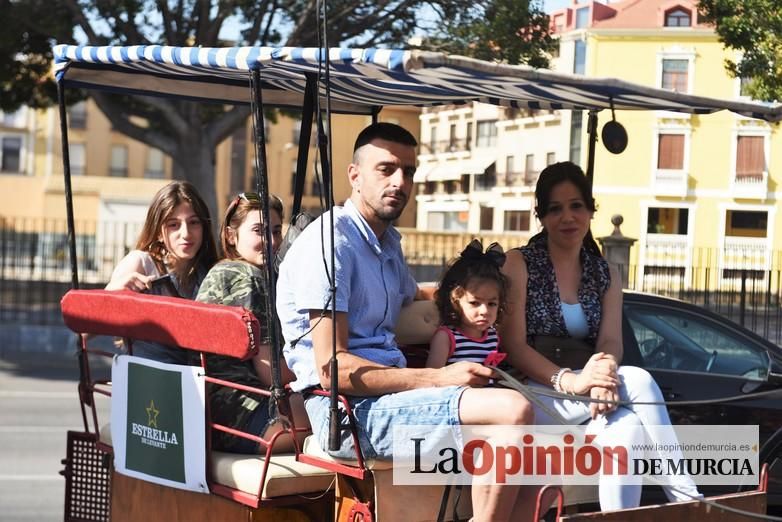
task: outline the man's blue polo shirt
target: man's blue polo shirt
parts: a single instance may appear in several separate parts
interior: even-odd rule
[[[402,306],[414,298],[417,286],[404,260],[400,244],[401,236],[393,227],[388,227],[380,241],[349,199],[343,207],[334,207],[336,282],[336,311],[349,313],[349,349],[351,353],[377,363],[389,366],[406,367],[406,360],[397,346],[393,332]],[[309,310],[332,309],[329,300],[329,279],[325,268],[331,266],[330,247],[330,219],[327,212],[309,225],[295,241],[281,264],[277,287],[277,310],[286,342],[284,352],[287,363],[298,379],[290,386],[296,391],[319,384],[309,330]]]

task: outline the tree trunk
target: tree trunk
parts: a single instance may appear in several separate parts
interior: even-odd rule
[[[176,154],[172,155],[173,165],[173,179],[185,180],[193,184],[198,192],[207,204],[212,222],[212,228],[217,239],[219,233],[221,217],[218,213],[216,193],[215,147],[198,125],[187,135],[179,137]]]

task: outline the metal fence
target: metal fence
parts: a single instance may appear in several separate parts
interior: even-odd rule
[[[66,221],[60,219],[0,217],[0,323],[17,323],[43,325],[61,324],[59,300],[70,287],[71,275]],[[133,247],[140,228],[138,223],[100,222],[75,222],[78,266],[81,288],[99,288],[105,286],[116,263]]]
[[[676,240],[652,238],[645,245],[633,247],[630,266],[621,268],[628,272],[629,289],[677,298],[701,306],[743,325],[775,343],[782,344],[782,252],[771,252],[759,239],[735,238],[726,241],[722,249],[692,248]],[[62,324],[58,302],[70,286],[70,268],[65,220],[14,218],[0,218],[0,323],[47,325]],[[99,288],[105,285],[118,261],[133,247],[140,228],[139,223],[93,222],[76,222],[76,237],[80,281],[82,288]],[[467,233],[427,232],[403,228],[403,249],[417,281],[435,281],[439,279],[448,261],[456,256],[475,235]],[[507,248],[527,243],[528,234],[486,234],[479,236],[485,246],[496,240]]]

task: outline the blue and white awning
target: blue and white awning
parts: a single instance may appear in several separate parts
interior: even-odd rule
[[[338,112],[369,113],[384,105],[428,106],[476,101],[517,108],[598,110],[613,107],[618,110],[664,110],[700,114],[726,110],[750,117],[773,121],[782,120],[782,106],[723,100],[683,94],[608,78],[592,78],[518,66],[496,64],[468,58],[421,51],[334,48],[329,51],[332,109]],[[323,73],[324,51],[318,48],[260,47],[213,48],[156,46],[89,46],[57,45],[54,49],[56,77],[66,85],[156,96],[168,96],[225,103],[250,103],[249,72],[258,68],[263,84],[263,102],[269,106],[301,107],[307,78]]]

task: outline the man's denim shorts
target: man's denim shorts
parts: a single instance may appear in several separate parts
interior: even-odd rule
[[[461,446],[461,435],[459,413],[459,402],[465,386],[451,386],[447,387],[423,388],[373,397],[348,397],[356,423],[359,442],[365,459],[393,459],[393,427],[403,425],[452,427],[455,444]],[[312,395],[305,400],[305,405],[314,434],[323,449],[335,458],[356,459],[356,454],[350,429],[341,430],[341,448],[337,451],[328,451],[329,421],[329,397]],[[347,416],[342,414],[342,424],[347,427]]]

